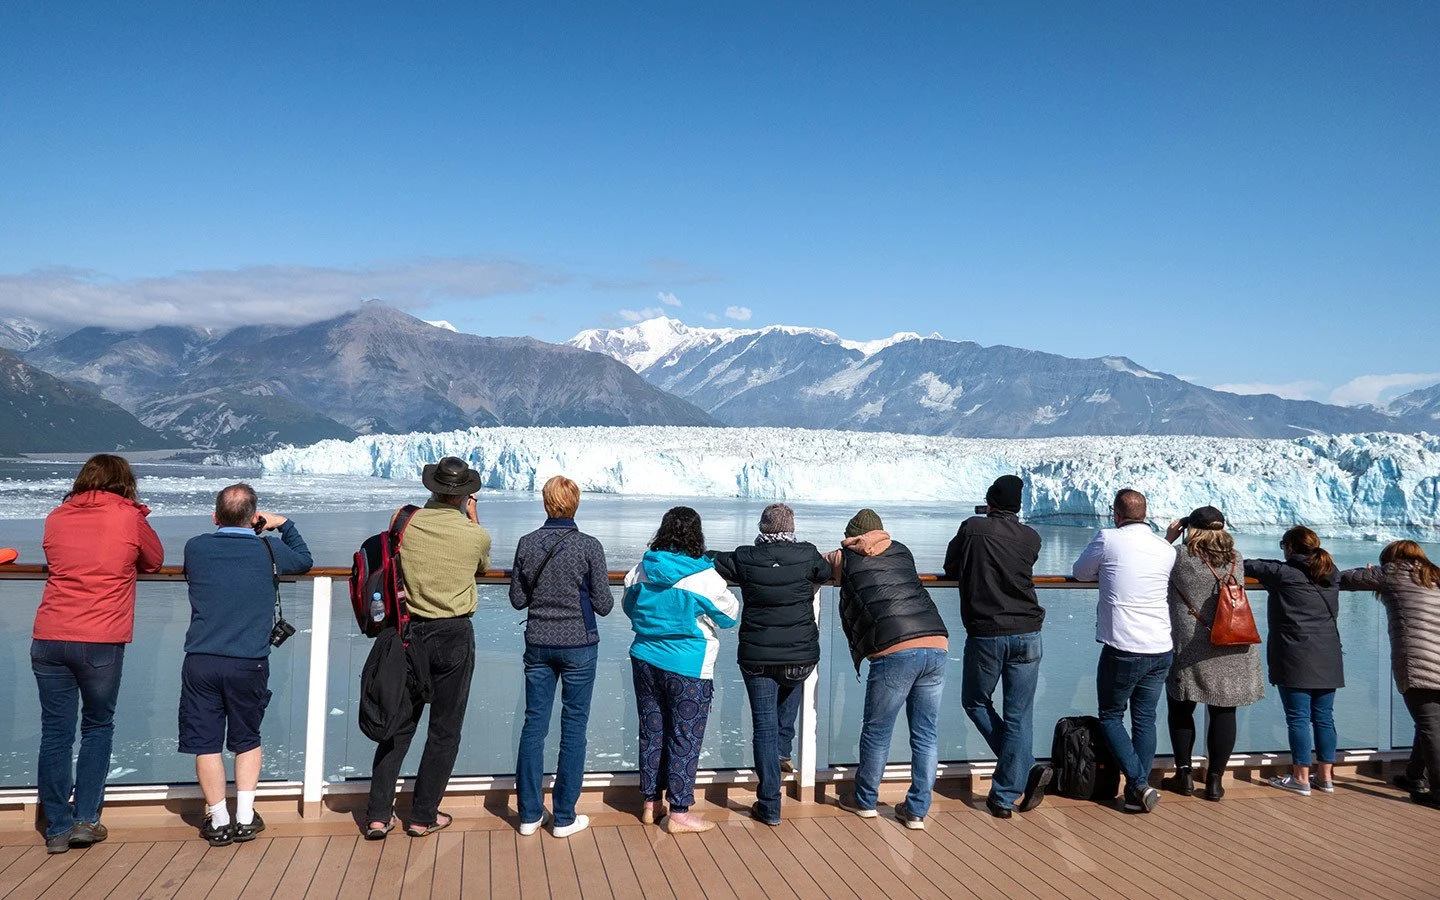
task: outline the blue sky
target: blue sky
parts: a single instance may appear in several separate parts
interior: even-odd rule
[[[1284,385],[1291,395],[1364,401],[1381,385],[1440,380],[1433,330],[1440,278],[1440,3],[773,3],[77,4],[13,0],[0,7],[0,311],[119,326],[176,320],[215,325],[324,316],[371,295],[477,333],[564,339],[583,328],[624,323],[624,312],[662,309],[697,325],[749,312],[748,324],[818,324],[859,339],[908,330],[1083,356],[1118,354],[1211,385]]]

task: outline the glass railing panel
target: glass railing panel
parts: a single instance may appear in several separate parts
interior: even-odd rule
[[[1390,715],[1391,729],[1391,743],[1393,748],[1400,749],[1407,749],[1413,746],[1415,735],[1415,728],[1414,721],[1399,692],[1392,690]]]
[[[138,585],[134,640],[126,647],[108,784],[194,783],[194,757],[178,753],[178,707],[185,638],[190,616],[184,582],[143,582]],[[8,615],[0,643],[5,649],[0,665],[6,687],[0,689],[0,711],[13,725],[0,740],[0,784],[7,786],[34,786],[39,743],[40,719],[37,690],[29,661],[31,627],[44,584],[40,581],[4,581]],[[272,696],[262,727],[263,755],[262,778],[268,780],[299,780],[303,774],[306,697],[310,638],[310,583],[284,584],[282,594],[286,616],[298,633],[272,654],[269,684]]]
[[[523,665],[525,613],[510,606],[505,585],[481,585],[479,607],[473,620],[477,649],[476,667],[455,775],[512,775],[524,718],[525,702]],[[589,721],[586,772],[634,771],[638,765],[638,721],[629,653],[632,631],[619,603],[620,588],[612,588],[616,601],[611,615],[597,619],[600,638],[597,671]],[[343,582],[335,591],[330,694],[331,717],[327,731],[327,778],[333,781],[369,777],[375,745],[358,730],[358,679],[372,642],[357,631]],[[736,663],[734,629],[722,632],[711,711],[700,761],[702,768],[735,768],[751,766],[751,728],[746,691]],[[557,687],[546,748],[546,767],[552,772],[558,756],[561,702]],[[413,776],[421,753],[415,745],[401,773]],[[428,708],[415,739],[419,745],[428,723]]]

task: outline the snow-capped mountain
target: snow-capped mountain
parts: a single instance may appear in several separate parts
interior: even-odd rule
[[[46,345],[60,338],[63,333],[52,330],[31,320],[22,318],[0,320],[0,348],[19,353],[25,353]]]
[[[1019,473],[1027,483],[1024,514],[1030,521],[1089,524],[1103,519],[1119,487],[1134,487],[1147,493],[1153,519],[1167,521],[1206,503],[1221,506],[1232,524],[1270,528],[1304,522],[1327,533],[1440,534],[1440,438],[1424,435],[1370,434],[1278,440],[1180,437],[1094,437],[1029,440],[981,440],[888,434],[759,428],[492,428],[434,434],[378,435],[276,450],[259,459],[264,472],[298,475],[348,475],[416,480],[423,466],[445,455],[461,456],[480,472],[488,489],[538,491],[548,477],[563,472],[584,490],[617,494],[856,502],[874,506],[917,501],[976,502],[999,474]]]
[[[1408,424],[1378,411],[1285,400],[1270,395],[1244,396],[1215,391],[1146,368],[1123,356],[1077,359],[1000,345],[992,346],[905,334],[874,342],[851,342],[823,329],[780,327],[751,330],[694,328],[663,317],[622,329],[585,331],[568,343],[608,354],[631,366],[649,381],[700,406],[724,424],[736,426],[789,426],[976,437],[1033,437],[1097,434],[1190,434],[1249,437],[1291,437],[1301,434],[1409,429]]]
[[[1428,387],[1409,392],[1390,402],[1387,407],[1387,411],[1396,416],[1417,417],[1434,421],[1440,421],[1440,383]]]

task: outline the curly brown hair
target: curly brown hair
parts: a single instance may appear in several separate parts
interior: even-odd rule
[[[700,515],[694,509],[686,506],[677,506],[666,512],[650,545],[651,551],[666,551],[696,558],[703,556],[705,552],[705,542]]]

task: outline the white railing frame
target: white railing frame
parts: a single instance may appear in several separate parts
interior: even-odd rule
[[[328,576],[318,576],[313,579],[311,614],[311,633],[306,715],[305,760],[303,774],[302,810],[305,814],[318,813],[325,794],[326,728],[329,708],[328,685],[330,637],[331,633],[332,579]]]

